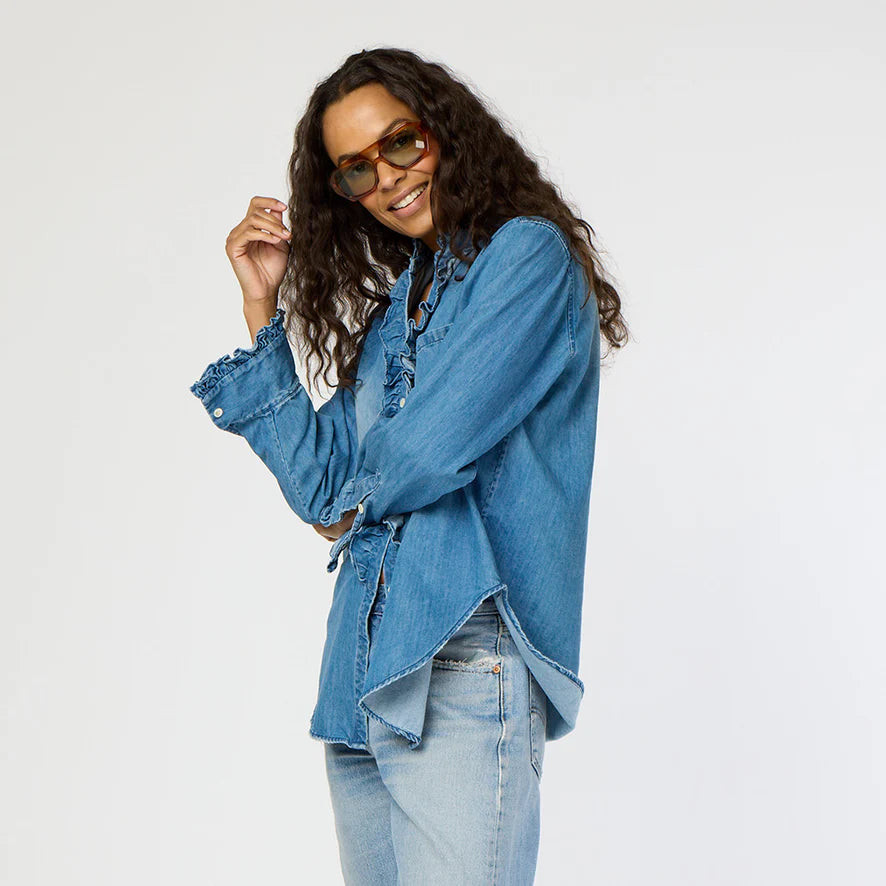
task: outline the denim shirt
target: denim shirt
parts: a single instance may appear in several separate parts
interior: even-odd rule
[[[274,475],[289,506],[304,522],[329,526],[356,508],[352,526],[331,545],[328,571],[337,571],[320,670],[318,697],[308,731],[313,738],[365,750],[369,715],[418,746],[421,741],[433,657],[488,596],[492,596],[524,660],[547,697],[546,739],[556,740],[574,729],[585,686],[578,676],[586,548],[600,372],[599,314],[593,294],[581,310],[588,292],[583,270],[558,225],[540,216],[517,216],[499,227],[469,263],[452,255],[450,237],[439,235],[435,252],[415,237],[410,263],[391,288],[389,307],[375,318],[365,338],[358,366],[356,390],[341,387],[317,410],[299,380],[283,324],[283,307],[256,335],[253,345],[215,360],[190,388],[217,427],[243,437]],[[407,295],[418,267],[432,256],[434,279],[417,324],[408,313]],[[384,605],[369,655],[368,618],[384,569]],[[473,250],[464,230],[455,235],[466,250]]]

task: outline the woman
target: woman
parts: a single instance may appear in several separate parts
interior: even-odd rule
[[[294,136],[288,229],[282,200],[254,196],[244,219],[229,233],[226,250],[242,289],[252,346],[217,359],[191,387],[218,427],[244,437],[273,473],[293,511],[333,543],[328,569],[340,568],[333,595],[310,735],[323,742],[342,868],[347,884],[532,883],[539,841],[539,793],[545,742],[571,732],[584,688],[577,675],[588,512],[596,426],[601,334],[616,348],[628,338],[617,292],[605,278],[587,223],[574,214],[523,149],[475,95],[446,68],[404,50],[386,48],[355,54],[315,89]],[[333,396],[316,411],[296,373],[286,331],[294,325],[325,374],[334,361],[339,379]]]

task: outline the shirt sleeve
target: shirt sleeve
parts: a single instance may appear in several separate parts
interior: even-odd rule
[[[281,306],[269,323],[258,331],[253,345],[247,349],[240,348],[210,364],[189,389],[201,402],[216,426],[244,438],[274,475],[289,506],[306,523],[319,523],[321,511],[330,506],[356,468],[357,439],[354,391],[339,386],[332,397],[316,409],[297,375],[291,349],[283,326],[284,310]]]
[[[523,216],[503,224],[474,261],[471,295],[441,342],[432,363],[406,399],[405,405],[391,417],[382,415],[364,435],[357,456],[357,471],[334,502],[322,510],[320,523],[330,525],[361,503],[351,529],[380,521],[387,515],[408,513],[437,501],[441,496],[470,483],[477,474],[476,460],[502,439],[536,407],[559,377],[575,352],[574,297],[577,269],[562,233],[551,222]]]

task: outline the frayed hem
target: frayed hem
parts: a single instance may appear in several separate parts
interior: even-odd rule
[[[368,750],[367,744],[363,743],[352,743],[350,740],[343,737],[335,737],[323,735],[312,730],[309,730],[309,735],[311,738],[326,744],[344,744],[353,749],[358,750]]]
[[[394,725],[390,723],[367,707],[361,699],[359,706],[362,711],[397,734],[408,739],[410,743],[410,748],[414,749],[420,745],[422,739],[421,735],[417,735]]]

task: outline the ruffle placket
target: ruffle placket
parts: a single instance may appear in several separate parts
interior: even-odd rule
[[[416,237],[406,275],[406,285],[393,288],[391,295],[391,302],[379,328],[385,357],[385,373],[382,415],[392,417],[399,410],[410,389],[414,386],[417,338],[427,327],[458,260],[451,252],[449,238],[440,234],[437,241],[440,248],[434,255],[434,273],[436,285],[432,289],[427,299],[419,303],[420,314],[418,324],[408,314],[408,296],[419,265],[429,247]],[[327,569],[330,573],[337,568],[339,555],[346,547],[358,575],[368,575],[373,573],[386,546],[380,546],[372,526],[365,527],[361,524],[350,528],[332,544]],[[386,519],[387,531],[382,534],[389,539],[398,531],[404,520],[404,514]],[[367,537],[358,544],[358,538],[365,533]],[[466,242],[465,235],[461,234],[461,241]]]

